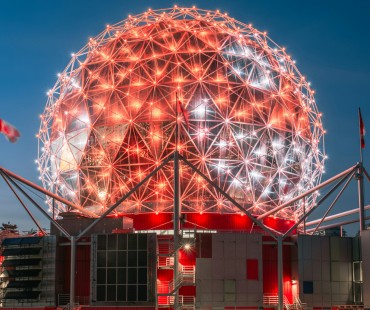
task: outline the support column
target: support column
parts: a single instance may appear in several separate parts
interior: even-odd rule
[[[304,235],[306,235],[306,197],[304,197],[303,200],[303,209],[304,223],[303,221],[304,227]]]
[[[74,309],[75,297],[75,284],[76,264],[76,238],[75,236],[71,236],[71,247],[70,266],[70,310]]]
[[[283,237],[278,235],[277,240],[277,249],[278,255],[277,260],[278,268],[278,309],[280,310],[284,310],[284,301],[283,282]]]
[[[365,230],[365,221],[364,202],[364,198],[363,173],[363,166],[361,161],[358,166],[357,181],[358,179],[358,201],[359,207],[358,205],[359,211],[359,215],[360,231],[360,235],[362,231]]]
[[[178,263],[179,254],[178,256],[179,242],[179,237],[180,225],[179,221],[180,219],[180,189],[179,184],[180,186],[179,163],[179,156],[177,148],[174,153],[174,210],[173,214],[174,214],[173,220],[174,224],[173,223],[174,233],[174,288],[176,288],[178,280],[178,268],[179,262]],[[178,289],[173,293],[175,293],[174,305],[174,309],[178,309]]]

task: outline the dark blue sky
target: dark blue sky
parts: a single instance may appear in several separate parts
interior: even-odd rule
[[[324,113],[323,122],[328,132],[325,138],[326,151],[329,156],[326,167],[325,179],[355,164],[359,158],[359,146],[357,108],[361,105],[365,124],[370,132],[370,1],[200,1],[126,1],[122,0],[48,1],[35,0],[31,1],[11,0],[2,0],[0,4],[0,29],[1,33],[0,50],[0,117],[17,126],[23,135],[17,144],[11,144],[0,136],[0,165],[38,183],[38,173],[34,161],[37,157],[37,140],[35,136],[39,127],[39,116],[43,111],[46,101],[46,91],[54,85],[57,73],[63,70],[69,61],[71,53],[77,51],[85,45],[88,38],[101,32],[106,24],[112,24],[126,18],[128,14],[137,14],[150,8],[154,9],[171,7],[175,4],[182,6],[190,6],[195,5],[200,8],[225,11],[231,16],[245,23],[252,23],[258,29],[262,31],[266,30],[271,38],[278,44],[287,48],[288,53],[293,56],[301,73],[307,77],[316,93],[316,99],[319,110]],[[6,221],[16,222],[23,230],[34,226],[29,220],[4,183],[0,181],[0,223]],[[336,210],[352,209],[358,204],[355,184],[338,204]],[[365,165],[370,172],[370,133],[367,137],[368,146],[364,152]],[[369,202],[369,186],[367,186],[367,205]],[[357,227],[348,229],[354,232]]]

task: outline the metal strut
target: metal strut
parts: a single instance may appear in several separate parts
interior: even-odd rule
[[[318,224],[317,225],[312,233],[313,234],[315,234],[318,229],[323,222],[327,216],[328,214],[341,196],[348,185],[352,179],[354,174],[355,174],[355,170],[350,176],[346,182],[343,187],[333,201]]]
[[[195,172],[198,174],[205,180],[214,188],[227,199],[236,207],[242,212],[248,216],[252,221],[254,223],[275,239],[277,239],[276,235],[281,235],[281,233],[274,230],[266,226],[260,221],[253,216],[253,215],[246,210],[239,204],[229,195],[216,184],[211,180],[196,167],[192,164],[185,158],[181,155],[179,155],[180,159],[186,164]]]
[[[298,227],[298,225],[322,204],[340,185],[354,172],[357,167],[356,165],[353,169],[348,172],[343,176],[343,174],[344,173],[340,174],[342,177],[342,179],[331,188],[328,193],[319,200],[305,215],[305,217],[300,218],[296,223],[296,224],[291,227],[284,235],[284,237],[288,236],[294,229]]]
[[[4,176],[21,192],[46,218],[48,218],[69,240],[71,239],[71,235],[58,223],[53,219],[52,218],[43,208],[22,189],[17,183],[2,170],[0,168],[0,173]]]
[[[0,173],[2,177],[18,200],[25,210],[39,230],[44,236],[48,235],[47,232],[44,231],[41,226],[29,210],[20,197],[16,192],[12,186],[4,175],[4,174],[1,170]]]

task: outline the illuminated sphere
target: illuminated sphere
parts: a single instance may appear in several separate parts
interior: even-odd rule
[[[189,116],[189,124],[180,110],[179,116],[179,152],[253,215],[260,215],[292,199],[320,182],[324,167],[322,120],[309,85],[297,69],[291,57],[263,33],[248,25],[239,22],[218,11],[174,7],[163,10],[151,10],[107,27],[102,33],[88,41],[87,45],[74,55],[50,92],[39,130],[39,167],[43,186],[82,207],[99,215],[132,188],[175,151],[176,96]],[[116,213],[173,212],[173,162],[170,162],[119,206]],[[234,213],[240,211],[183,162],[181,168],[181,212],[201,212]],[[303,214],[303,201],[298,201],[274,215],[282,218],[297,219]],[[314,205],[318,192],[306,198],[305,212]],[[65,205],[57,204],[58,212],[65,211]]]

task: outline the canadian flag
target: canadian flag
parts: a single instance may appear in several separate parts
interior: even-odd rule
[[[179,99],[178,101],[178,108],[182,114],[184,118],[187,128],[189,128],[189,114],[187,110],[185,109],[184,108],[182,103]]]
[[[360,138],[361,148],[365,148],[365,141],[364,137],[366,133],[365,126],[364,128],[364,123],[362,117],[360,107],[359,109],[359,118],[360,134]]]
[[[10,142],[15,143],[20,136],[20,133],[15,127],[1,119],[0,120],[0,132],[3,133]]]

